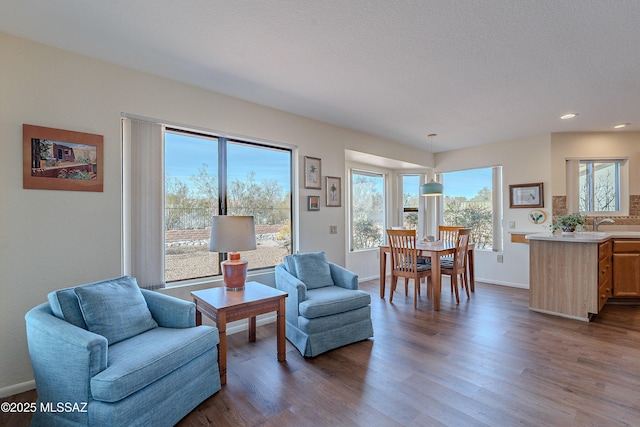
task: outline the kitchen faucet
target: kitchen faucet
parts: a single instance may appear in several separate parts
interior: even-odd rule
[[[594,222],[593,231],[598,231],[598,226],[603,223],[612,223],[616,222],[612,219],[610,218],[605,218],[599,221],[598,222],[598,217],[596,216],[593,221]]]

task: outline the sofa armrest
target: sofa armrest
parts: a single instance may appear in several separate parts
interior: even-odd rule
[[[87,402],[91,401],[90,386],[90,379],[107,367],[108,342],[105,337],[75,326],[53,315],[49,303],[44,303],[32,309],[25,314],[28,348],[36,383],[39,400],[43,402],[55,402],[59,401],[78,402]]]
[[[357,290],[358,288],[358,276],[354,273],[349,270],[334,263],[329,262],[330,270],[333,281],[335,285],[346,289]]]
[[[286,299],[286,318],[291,323],[297,325],[297,318],[299,314],[299,304],[307,299],[307,289],[305,284],[286,270],[282,264],[275,267],[276,284],[276,288],[288,293],[288,297]]]
[[[147,303],[147,305],[154,319],[160,327],[173,328],[182,328],[195,327],[195,304],[175,297],[158,292],[145,289],[141,289],[143,295]]]

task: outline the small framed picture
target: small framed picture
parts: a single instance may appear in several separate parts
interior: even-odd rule
[[[341,177],[334,177],[326,176],[326,207],[340,207],[342,195],[341,194]]]
[[[509,190],[510,208],[539,208],[544,207],[543,183],[530,183],[528,184],[509,185]]]
[[[308,189],[321,189],[321,159],[312,157],[304,156],[304,187]]]
[[[320,197],[318,196],[308,196],[308,205],[307,207],[308,211],[319,211],[320,209]]]

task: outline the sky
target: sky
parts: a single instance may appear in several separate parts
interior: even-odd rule
[[[165,137],[165,162],[166,174],[173,178],[177,178],[189,183],[191,176],[197,174],[198,168],[207,163],[210,174],[217,173],[217,142],[214,138],[210,139],[188,135],[166,132]],[[228,148],[229,162],[229,180],[237,179],[245,180],[250,170],[260,174],[256,176],[256,180],[260,183],[263,179],[279,181],[285,192],[290,192],[290,152],[237,144],[230,144]],[[445,173],[443,182],[445,195],[454,197],[461,196],[471,199],[484,187],[492,188],[492,168],[487,168]],[[416,192],[420,191],[417,176],[415,182]],[[409,186],[413,184],[413,179],[406,182]]]
[[[444,194],[453,197],[465,196],[468,200],[472,198],[484,187],[492,188],[492,168],[484,168],[482,169],[478,169],[455,172],[451,172],[443,174],[443,178]]]
[[[285,193],[290,191],[290,151],[276,150],[259,147],[236,144],[228,144],[228,177],[229,181],[236,179],[245,180],[250,171],[256,172],[256,181],[260,183],[263,179],[270,180],[277,180],[281,185]],[[165,173],[172,178],[177,178],[184,181],[189,185],[190,177],[197,174],[198,170],[203,164],[207,165],[210,174],[217,174],[217,140],[167,132],[165,136]]]
[[[465,171],[453,172],[445,173],[443,178],[444,194],[451,197],[464,197],[470,199],[477,195],[478,191],[485,187],[492,188],[492,168],[484,168]],[[417,194],[419,191],[419,175],[407,175],[404,179],[405,193],[410,193],[414,187]]]

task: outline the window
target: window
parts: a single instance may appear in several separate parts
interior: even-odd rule
[[[458,225],[472,228],[471,241],[475,242],[476,249],[492,249],[497,251],[502,250],[502,228],[501,224],[502,214],[501,195],[502,191],[501,180],[501,167],[490,167],[479,169],[442,173],[442,181],[444,188],[442,215],[444,225]]]
[[[627,159],[579,158],[567,160],[567,212],[580,212],[591,215],[603,214],[608,215],[628,215],[628,164]]]
[[[351,250],[358,250],[376,248],[383,243],[385,224],[385,179],[383,174],[354,170],[350,170],[351,190],[350,194],[351,200],[350,209]]]
[[[582,212],[608,212],[620,210],[620,162],[616,161],[603,162],[597,161],[581,160],[579,167],[579,210]]]
[[[419,190],[420,184],[420,175],[400,175],[402,190],[402,225],[407,229],[418,229]]]
[[[165,281],[170,282],[219,275],[220,254],[209,252],[210,225],[212,215],[253,215],[255,221],[257,244],[257,250],[240,253],[247,260],[251,269],[275,266],[286,255],[291,253],[291,150],[227,138],[168,129],[165,133],[164,179]]]

